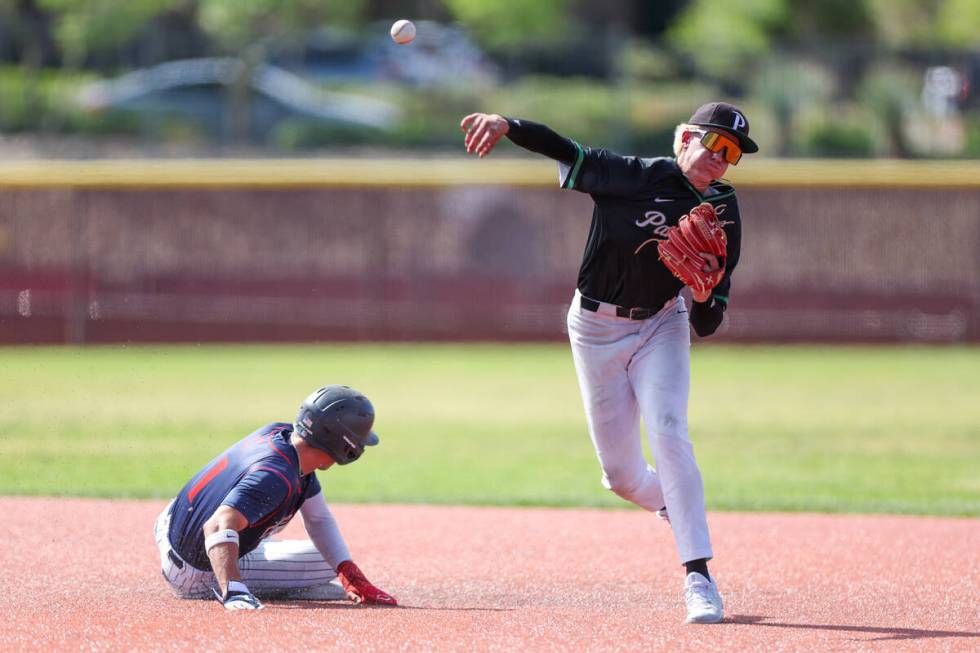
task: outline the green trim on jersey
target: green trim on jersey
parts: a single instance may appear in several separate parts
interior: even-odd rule
[[[689,182],[682,174],[682,181],[695,195],[700,201],[706,201],[711,202],[734,196],[735,194],[734,188],[729,187],[730,190],[716,194],[707,196],[703,195],[694,187]]]
[[[728,296],[714,295],[712,295],[713,298],[727,305],[728,301]]]
[[[576,161],[571,170],[568,177],[564,188],[569,189],[574,189],[575,179],[581,167],[581,165],[584,159],[584,151],[582,147],[579,143],[573,141],[574,144],[577,150],[577,156]]]
[[[719,194],[710,196],[704,199],[711,200],[725,199],[726,198],[735,196],[735,189],[729,186],[730,190],[723,192]]]
[[[730,190],[717,195],[712,195],[707,197],[701,198],[707,201],[711,201],[723,199],[730,197],[733,197],[735,194],[734,188]]]

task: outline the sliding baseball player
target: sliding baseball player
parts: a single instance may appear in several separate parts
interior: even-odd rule
[[[371,584],[354,562],[323,496],[315,471],[356,461],[367,447],[380,442],[372,430],[375,413],[370,400],[350,387],[334,385],[321,388],[306,398],[294,423],[273,423],[262,427],[224,451],[192,478],[159,516],[154,527],[163,577],[179,598],[205,598],[214,595],[228,610],[255,610],[263,607],[259,597],[302,599],[336,599],[345,597],[363,604],[397,605],[395,598]],[[276,540],[271,538],[299,512],[310,540]],[[331,582],[339,577],[342,588]]]

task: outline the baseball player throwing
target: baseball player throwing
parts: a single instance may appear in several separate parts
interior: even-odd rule
[[[628,501],[659,514],[671,524],[680,558],[686,569],[685,590],[688,623],[715,623],[723,618],[723,603],[706,564],[713,556],[705,513],[703,484],[688,433],[687,408],[690,380],[690,323],[700,337],[711,335],[722,322],[740,249],[740,216],[733,187],[720,181],[728,166],[737,164],[743,153],[757,152],[744,114],[731,104],[716,102],[704,105],[675,130],[674,157],[640,158],[584,146],[534,122],[481,113],[468,115],[461,121],[467,151],[484,158],[504,135],[519,146],[558,161],[561,187],[590,194],[594,202],[592,223],[566,323],[592,442],[601,465],[603,485]],[[657,468],[648,465],[642,452],[639,424],[642,417]],[[690,315],[680,292],[686,284],[694,297]]]
[[[294,424],[276,422],[262,427],[224,451],[193,477],[157,518],[155,532],[164,579],[180,598],[206,598],[213,595],[229,610],[253,610],[263,608],[259,598],[334,599],[346,597],[367,604],[396,605],[396,600],[370,583],[353,561],[336,523],[323,498],[315,471],[353,462],[361,456],[366,446],[377,445],[379,438],[372,430],[375,412],[368,398],[349,387],[335,385],[321,388],[305,398]],[[274,540],[269,537],[284,527],[299,510],[310,540]],[[330,582],[339,576],[343,590]]]

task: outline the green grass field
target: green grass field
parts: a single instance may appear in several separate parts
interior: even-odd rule
[[[627,507],[626,503],[599,486],[600,473],[588,436],[569,352],[564,345],[335,345],[331,346],[170,346],[166,347],[0,348],[0,426],[4,454],[0,459],[0,494],[24,494],[162,498],[173,495],[197,469],[234,440],[269,421],[291,421],[302,398],[320,384],[344,382],[366,392],[376,405],[382,444],[356,464],[319,474],[331,501]],[[883,512],[980,516],[980,348],[782,348],[695,346],[690,425],[705,482],[709,509]]]

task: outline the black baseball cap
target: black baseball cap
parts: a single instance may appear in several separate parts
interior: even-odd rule
[[[749,130],[749,123],[743,112],[734,106],[724,102],[712,102],[703,105],[696,110],[688,121],[688,124],[709,127],[727,132],[737,139],[744,153],[754,153],[758,151],[758,145],[748,136]]]

